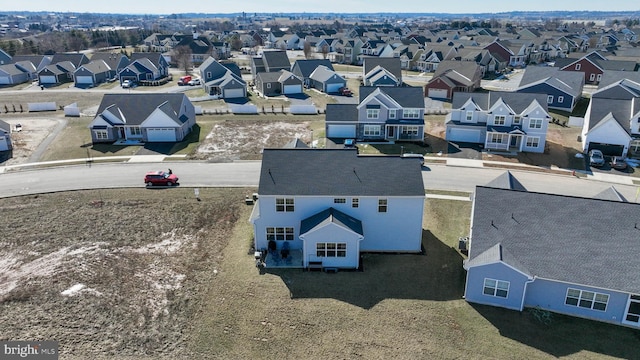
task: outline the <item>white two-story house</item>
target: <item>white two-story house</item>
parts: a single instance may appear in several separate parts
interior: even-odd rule
[[[264,149],[257,200],[250,219],[254,229],[255,249],[263,254],[266,267],[327,268],[360,268],[360,252],[396,252],[417,253],[421,251],[423,210],[425,193],[421,170],[421,162],[415,159],[390,156],[359,156],[356,149]]]
[[[452,102],[452,110],[445,120],[447,141],[473,143],[482,144],[487,149],[503,151],[530,152],[542,153],[545,149],[547,129],[550,118],[547,108],[547,94],[526,94],[503,92],[475,93],[465,93],[459,92],[454,94]]]

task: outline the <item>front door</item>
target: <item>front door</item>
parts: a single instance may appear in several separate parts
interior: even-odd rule
[[[640,327],[640,295],[630,295],[630,296],[627,308],[624,319],[623,318],[623,323]]]
[[[387,138],[391,138],[390,139],[394,138],[395,127],[393,126],[389,126],[387,129],[388,135],[387,133]]]

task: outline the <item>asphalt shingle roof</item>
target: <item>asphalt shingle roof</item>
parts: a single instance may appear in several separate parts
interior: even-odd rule
[[[345,121],[346,122],[358,122],[358,113],[357,104],[327,104],[326,109],[326,114],[325,118],[327,122]]]
[[[502,260],[531,276],[633,293],[640,293],[640,278],[636,275],[640,266],[640,223],[640,204],[539,193],[526,192],[478,186],[475,191],[474,210],[472,216],[473,230],[469,258],[470,263],[475,263],[474,259],[499,244],[503,248]],[[510,255],[505,257],[504,250]]]
[[[511,92],[496,92],[480,93],[474,93],[454,92],[452,102],[452,109],[460,109],[470,97],[482,110],[487,111],[501,98],[510,107],[519,114],[523,112],[526,108],[530,106],[533,100],[536,100],[545,111],[548,111],[547,106],[547,95],[545,94],[517,93]]]
[[[98,116],[108,108],[112,113],[116,114],[121,113],[127,121],[127,125],[140,125],[154,111],[161,105],[167,101],[172,110],[169,115],[179,126],[184,122],[176,115],[180,113],[180,107],[186,95],[182,94],[158,93],[149,94],[105,94],[101,102],[97,112]],[[116,106],[117,110],[112,107]]]
[[[424,186],[422,178],[421,164],[414,159],[391,156],[358,156],[357,150],[299,149],[264,149],[259,186],[259,195],[279,195],[338,196],[424,196]]]
[[[300,233],[303,234],[317,227],[323,226],[330,223],[333,223],[350,230],[358,234],[363,235],[363,230],[361,221],[338,210],[333,208],[328,208],[301,221]]]
[[[402,106],[406,108],[424,108],[424,95],[422,87],[359,87],[359,98],[361,102],[364,99],[374,91],[378,89],[392,98]]]

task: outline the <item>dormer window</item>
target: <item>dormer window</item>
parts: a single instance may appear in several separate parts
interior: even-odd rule
[[[506,120],[506,116],[502,115],[495,115],[494,118],[494,125],[505,125]]]

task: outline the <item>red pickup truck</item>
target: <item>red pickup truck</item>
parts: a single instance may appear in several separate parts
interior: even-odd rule
[[[181,77],[180,78],[178,82],[179,87],[180,86],[184,86],[189,84],[189,80],[190,82],[192,80],[192,76],[186,75]]]
[[[351,90],[346,87],[341,87],[339,90],[339,94],[343,96],[352,96],[352,94]]]

